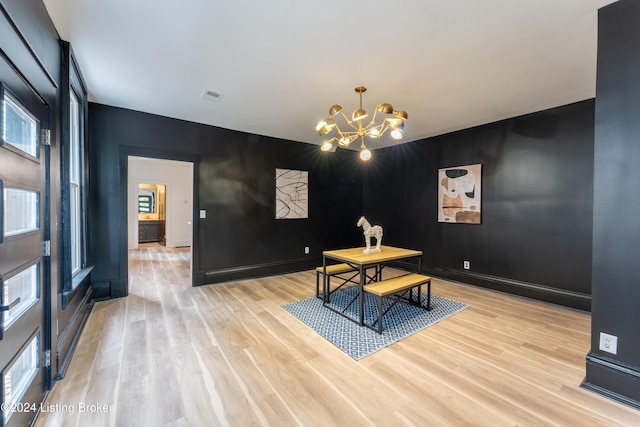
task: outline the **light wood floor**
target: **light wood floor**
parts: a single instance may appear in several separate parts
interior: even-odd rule
[[[65,379],[54,386],[46,406],[74,409],[40,414],[36,426],[458,426],[640,426],[640,412],[579,388],[585,372],[585,356],[589,350],[590,316],[585,313],[442,280],[434,280],[433,293],[469,304],[469,308],[439,323],[359,361],[353,360],[281,308],[282,304],[310,297],[315,293],[315,275],[311,271],[266,278],[191,288],[189,284],[189,250],[152,246],[130,251],[130,295],[125,298],[97,303],[84,330]],[[80,412],[80,403],[109,405],[106,413]]]

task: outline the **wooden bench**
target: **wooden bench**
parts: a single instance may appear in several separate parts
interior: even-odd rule
[[[323,289],[323,298],[326,302],[327,295],[331,293],[330,288],[330,278],[333,276],[338,276],[347,273],[351,273],[351,277],[347,278],[339,277],[344,281],[334,291],[338,289],[347,283],[360,283],[354,280],[358,275],[359,271],[357,268],[343,262],[342,264],[326,265],[327,283],[327,289]],[[316,297],[320,299],[319,286],[319,281],[320,275],[324,274],[324,268],[322,266],[316,268]]]
[[[378,325],[378,333],[382,334],[383,316],[398,302],[408,302],[412,304],[420,305],[421,286],[427,284],[428,286],[426,310],[431,310],[430,304],[431,288],[431,277],[415,273],[408,274],[364,285],[364,291],[378,297],[379,299],[379,315],[377,320],[373,322],[372,327],[377,321]],[[408,300],[398,295],[417,287],[418,291],[418,300],[414,303],[412,291]],[[383,313],[383,300],[388,297],[394,297],[394,302]]]

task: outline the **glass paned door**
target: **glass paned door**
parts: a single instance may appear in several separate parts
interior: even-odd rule
[[[49,158],[49,148],[41,144],[40,131],[47,122],[48,106],[15,73],[1,54],[0,56],[0,109],[1,138],[0,143],[0,347],[0,370],[2,386],[1,403],[7,403],[2,408],[38,408],[44,397],[48,373],[45,357],[50,320],[46,313],[43,298],[50,286],[45,280],[50,258],[42,253],[48,223],[45,216],[48,186],[45,173]],[[35,416],[35,411],[2,411],[0,425],[8,427],[29,425]]]

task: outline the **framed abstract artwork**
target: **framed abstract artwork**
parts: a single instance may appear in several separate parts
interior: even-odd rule
[[[276,189],[276,196],[275,219],[297,219],[308,218],[308,171],[302,171],[286,169],[276,169],[275,177]]]
[[[481,224],[481,178],[482,164],[475,164],[464,166],[454,167],[439,169],[438,174],[438,222],[454,223]]]

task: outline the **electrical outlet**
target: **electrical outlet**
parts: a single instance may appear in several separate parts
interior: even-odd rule
[[[206,210],[202,209],[200,211],[200,217],[201,219],[205,219],[206,217]]]
[[[307,245],[304,249],[304,253],[307,254],[309,254],[309,250],[310,250],[308,246]]]
[[[617,343],[618,337],[601,332],[600,335],[599,349],[608,353],[617,354]]]
[[[463,267],[464,269],[469,270],[470,268],[470,262],[468,261],[463,261]]]

